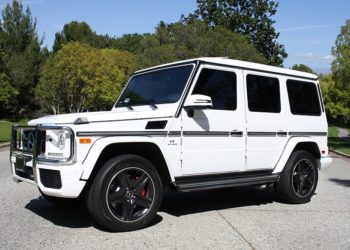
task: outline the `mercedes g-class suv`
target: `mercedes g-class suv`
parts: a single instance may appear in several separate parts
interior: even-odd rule
[[[328,153],[327,140],[327,122],[317,75],[264,65],[222,58],[200,58],[162,65],[138,71],[133,74],[111,111],[47,116],[30,121],[28,126],[13,126],[10,158],[14,181],[35,184],[45,198],[55,202],[63,199],[83,197],[92,216],[99,224],[113,231],[128,231],[144,227],[152,221],[160,207],[163,189],[183,192],[249,185],[274,185],[277,193],[289,203],[307,203],[314,193],[318,182],[318,171],[331,163]]]

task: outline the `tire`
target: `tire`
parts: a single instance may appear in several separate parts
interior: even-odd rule
[[[318,169],[316,161],[314,157],[309,153],[305,151],[300,150],[293,153],[290,157],[286,165],[281,174],[280,179],[275,186],[277,192],[283,200],[293,204],[301,204],[309,202],[315,191],[317,186],[318,178]]]
[[[91,215],[96,222],[105,228],[112,231],[130,231],[140,229],[146,227],[155,217],[161,204],[162,194],[162,186],[160,178],[152,163],[141,157],[134,155],[121,155],[113,158],[103,165],[97,174],[87,194],[87,207]]]

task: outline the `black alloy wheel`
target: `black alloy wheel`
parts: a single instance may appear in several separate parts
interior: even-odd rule
[[[155,189],[154,184],[150,176],[143,170],[139,168],[131,167],[123,170],[116,174],[112,179],[107,189],[106,200],[109,209],[112,215],[117,219],[124,222],[135,221],[141,219],[148,211],[154,201],[155,193]]]
[[[307,159],[303,159],[301,160],[295,164],[292,177],[293,189],[296,195],[300,197],[304,197],[308,196],[313,189],[313,187],[315,184],[315,171],[316,171],[312,163]]]
[[[160,177],[152,163],[146,159],[136,155],[121,155],[111,159],[103,165],[97,174],[92,183],[87,194],[87,206],[90,213],[96,222],[111,231],[130,231],[140,229],[146,227],[155,217],[160,206],[162,195],[162,186]]]
[[[299,150],[294,152],[290,157],[285,166],[280,176],[280,179],[275,185],[276,190],[282,199],[290,203],[296,204],[300,204],[309,202],[315,191],[317,186],[318,180],[318,168],[317,163],[314,157],[309,153],[303,150]]]

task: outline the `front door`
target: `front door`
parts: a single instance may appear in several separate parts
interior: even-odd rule
[[[221,173],[241,171],[245,169],[245,141],[246,135],[245,131],[244,94],[242,76],[242,70],[216,66],[202,65],[196,77],[195,84],[191,88],[189,95],[194,94],[200,94],[212,97],[213,109],[195,110],[192,118],[184,109],[181,113],[182,125],[182,153],[181,155],[183,175],[215,174]]]

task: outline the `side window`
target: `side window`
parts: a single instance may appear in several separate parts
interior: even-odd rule
[[[248,106],[249,110],[253,112],[258,112],[279,113],[281,110],[280,93],[279,82],[277,78],[254,75],[249,74],[247,77],[247,84]]]
[[[320,106],[316,84],[310,82],[306,82],[293,80],[287,80],[287,88],[289,100],[290,105],[291,113],[295,115],[304,115],[317,116],[321,115],[321,111]]]
[[[212,100],[213,104],[213,109],[220,110],[236,110],[237,106],[237,78],[234,72],[225,71],[210,69],[202,69],[202,70],[192,94],[200,94],[210,96]]]

